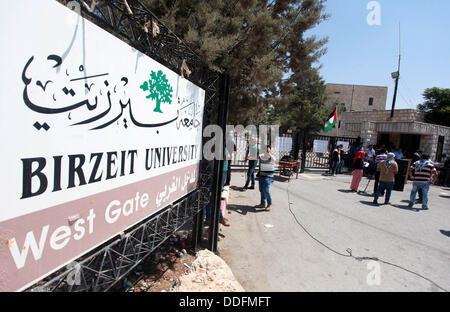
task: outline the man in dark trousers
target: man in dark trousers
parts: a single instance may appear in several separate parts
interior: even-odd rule
[[[247,178],[246,183],[244,187],[244,191],[245,190],[250,188],[251,190],[255,189],[255,171],[258,164],[258,159],[259,149],[257,145],[257,140],[253,138],[252,137],[249,141],[247,148],[245,160],[248,161],[248,165],[249,167],[247,173]],[[249,188],[249,186],[251,182],[251,186]]]
[[[387,158],[386,149],[382,148],[379,152],[379,153],[375,158],[375,167],[377,171],[375,173],[375,182],[373,195],[374,193],[374,196],[378,189],[380,176],[380,172],[377,169],[379,164],[383,161],[387,160]],[[381,194],[381,196],[384,196],[384,190]]]
[[[343,147],[343,145],[339,145],[333,150],[332,155],[332,162],[331,171],[331,175],[335,176],[336,173],[337,175],[337,171],[341,158],[341,151]]]
[[[234,133],[235,132],[231,131],[227,133],[226,143],[227,149],[233,152],[230,152],[229,165],[226,172],[226,177],[225,186],[230,186],[231,182],[231,168],[232,154],[237,151],[237,149],[235,141],[233,137],[234,137]]]
[[[423,154],[423,152],[422,151],[418,151],[414,153],[412,157],[412,164],[413,164],[420,160]],[[422,203],[423,199],[423,196],[422,189],[419,189],[418,192],[418,198],[417,203]]]

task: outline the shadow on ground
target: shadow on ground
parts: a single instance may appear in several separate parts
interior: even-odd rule
[[[244,191],[244,188],[242,187],[234,186],[230,186],[230,189],[234,191],[240,191],[240,192]]]
[[[273,178],[274,181],[279,182],[288,182],[289,180],[289,178],[284,176],[275,175]],[[292,180],[292,177],[291,178]],[[294,178],[295,180],[295,177]]]
[[[322,173],[321,176],[328,177],[346,176],[350,176],[353,174],[351,173],[345,172],[347,173],[343,173],[332,175],[334,174],[328,173]]]
[[[338,190],[339,192],[344,193],[356,193],[351,190],[346,190],[340,189],[342,190]]]
[[[420,210],[416,208],[412,208],[408,206],[410,205],[394,205],[396,204],[392,205],[392,207],[399,209],[412,211],[415,212],[419,212]],[[408,203],[410,202],[408,201],[407,201]]]
[[[380,204],[376,204],[372,202],[374,201],[360,201],[360,203],[367,206],[378,207],[383,206]]]
[[[365,192],[360,191],[359,193],[358,191],[358,195],[365,197],[372,197],[373,199],[374,195],[373,194]]]
[[[442,230],[440,232],[444,235],[448,237],[450,237],[450,231],[446,231]]]
[[[388,204],[384,204],[384,202],[380,200],[378,204],[373,203],[373,201],[360,201],[363,205],[375,207],[386,207],[390,206],[398,209],[407,210],[415,212],[419,212],[420,210],[415,208],[411,208],[407,205]]]
[[[253,206],[243,205],[228,205],[227,208],[227,210],[235,212],[245,216],[246,215],[249,213],[260,213],[265,212],[265,209],[257,209]]]
[[[446,195],[438,195],[442,198],[444,198],[449,199],[450,197],[450,196]]]

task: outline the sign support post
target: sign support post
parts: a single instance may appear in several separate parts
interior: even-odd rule
[[[224,153],[222,153],[222,160],[214,160],[214,186],[211,198],[211,216],[208,241],[208,249],[213,252],[217,252],[217,244],[219,229],[219,223],[221,204],[221,194],[223,177]],[[220,104],[219,111],[219,125],[223,131],[226,129],[228,113],[228,98],[230,86],[229,76],[223,75],[220,82],[221,89],[219,93]],[[222,139],[222,146],[225,148],[226,138],[225,134]]]

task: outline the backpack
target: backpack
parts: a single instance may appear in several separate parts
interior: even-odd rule
[[[289,155],[286,155],[282,157],[280,161],[289,162],[294,162],[295,160],[293,156]],[[287,168],[283,168],[281,174],[284,176],[289,176],[290,174],[290,170]],[[293,170],[294,173],[297,169],[297,167],[294,167]]]
[[[294,157],[290,155],[286,155],[282,157],[280,161],[287,162],[294,162]]]

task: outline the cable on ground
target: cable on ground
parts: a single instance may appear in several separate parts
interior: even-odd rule
[[[434,285],[441,290],[445,292],[450,292],[442,287],[432,280],[426,277],[425,277],[418,273],[405,268],[399,265],[388,262],[378,258],[379,257],[358,257],[354,256],[350,248],[347,249],[347,254],[342,253],[330,247],[312,235],[298,219],[294,212],[292,211],[290,198],[289,185],[286,190],[288,197],[289,210],[293,216],[296,222],[303,230],[303,231],[315,241],[327,249],[336,254],[340,256],[348,258],[352,258],[360,262],[365,261],[374,261],[378,262],[398,268],[423,279],[429,282]]]

